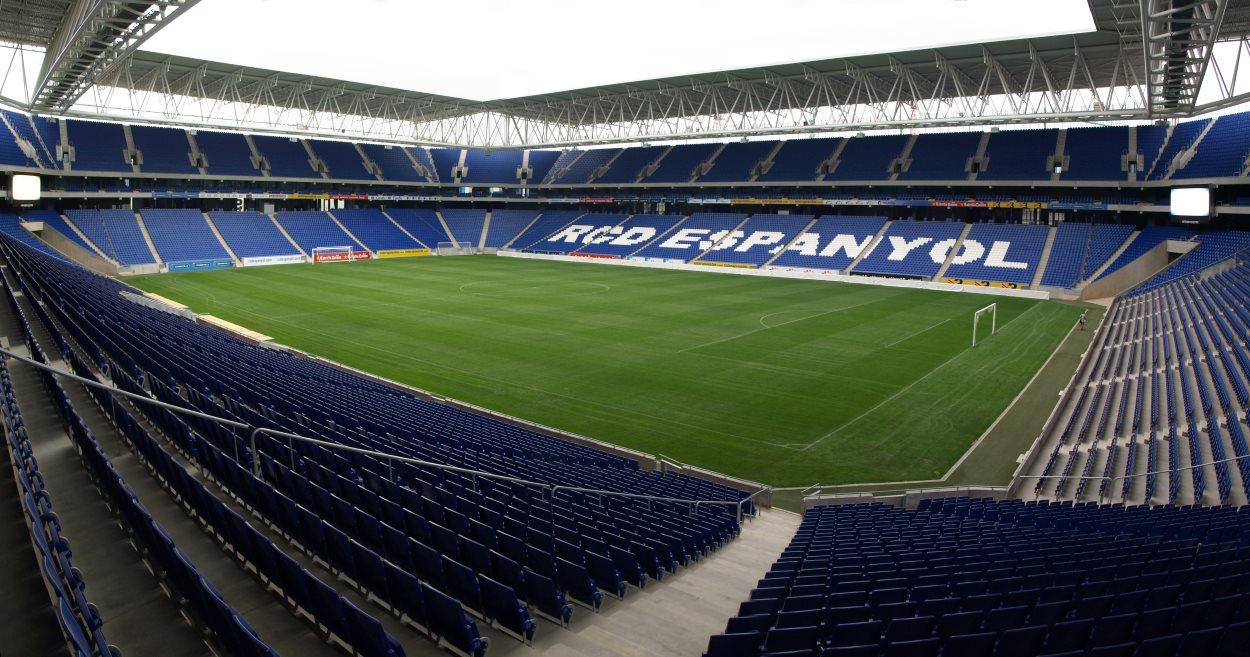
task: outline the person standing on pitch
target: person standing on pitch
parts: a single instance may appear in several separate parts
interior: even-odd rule
[[[1080,330],[1084,331],[1087,320],[1087,316],[1088,310],[1083,310],[1078,320]]]

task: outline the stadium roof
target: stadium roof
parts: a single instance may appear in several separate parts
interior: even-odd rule
[[[0,38],[48,48],[30,108],[34,111],[292,132],[331,133],[386,140],[489,146],[560,145],[697,137],[718,137],[1014,122],[1177,118],[1249,100],[1232,78],[1240,69],[1220,70],[1211,56],[1218,46],[1235,49],[1233,61],[1250,55],[1250,0],[1089,0],[1096,32],[924,49],[639,81],[483,102],[400,89],[138,51],[143,40],[196,1],[133,2],[46,0],[12,0],[0,4]],[[1198,102],[1204,79],[1216,96]]]

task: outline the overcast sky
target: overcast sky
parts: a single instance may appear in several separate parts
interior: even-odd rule
[[[954,44],[1090,31],[1094,28],[1086,0],[633,0],[621,4],[578,0],[461,0],[450,2],[404,0],[210,0],[198,4],[143,44],[144,50],[479,100],[506,98],[661,77]]]

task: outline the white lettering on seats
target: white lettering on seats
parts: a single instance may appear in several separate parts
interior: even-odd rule
[[[703,250],[711,249],[717,251],[725,250],[731,248],[737,244],[739,240],[745,236],[744,231],[734,230],[721,230],[711,234],[707,240],[701,241],[699,246]]]
[[[549,242],[558,242],[575,243],[582,237],[596,228],[591,225],[570,225],[558,233],[548,239]]]
[[[866,236],[861,242],[854,235],[848,234],[839,234],[833,238],[825,248],[820,252],[820,256],[825,257],[829,257],[834,255],[840,250],[848,257],[852,259],[856,258],[868,247],[874,236],[870,235]]]
[[[807,256],[816,256],[819,247],[821,236],[817,233],[806,232],[801,235],[787,247],[783,246],[779,246],[772,251],[775,253],[783,249],[790,251],[794,251]]]
[[[785,237],[785,233],[773,231],[757,231],[752,233],[749,237],[742,241],[735,250],[737,252],[747,252],[752,248],[758,246],[769,246],[781,243]]]
[[[657,230],[655,227],[643,226],[636,226],[623,231],[619,236],[609,242],[611,245],[622,246],[631,246],[643,243],[655,237]]]
[[[986,259],[985,266],[992,267],[1015,269],[1028,269],[1028,262],[1014,262],[1006,260],[1011,243],[1006,241],[995,241],[992,246]]]
[[[662,248],[675,249],[688,249],[696,243],[702,238],[710,233],[710,229],[694,228],[683,228],[668,238],[660,245]],[[707,249],[706,245],[700,248]]]
[[[913,250],[926,244],[933,240],[929,237],[919,237],[909,241],[905,238],[898,236],[890,236],[889,239],[892,251],[886,259],[895,262],[904,260]]]

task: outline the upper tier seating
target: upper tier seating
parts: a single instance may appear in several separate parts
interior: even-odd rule
[[[641,173],[643,168],[655,161],[669,147],[665,146],[644,146],[625,149],[612,161],[610,166],[604,174],[595,179],[595,183],[632,183],[636,182]]]
[[[300,139],[262,135],[253,135],[252,139],[257,151],[268,161],[270,177],[280,178],[322,178],[313,168],[310,161],[310,155]]]
[[[41,221],[67,238],[92,253],[98,253],[97,249],[82,238],[79,233],[72,228],[60,213],[54,210],[29,210],[22,213],[23,221]]]
[[[727,236],[747,218],[746,214],[728,213],[693,213],[687,219],[653,241],[645,248],[635,254],[636,257],[657,258],[685,261],[689,261],[697,257]]]
[[[674,146],[668,152],[660,161],[655,171],[641,181],[645,183],[688,183],[693,177],[697,166],[709,158],[720,148],[720,144],[710,143],[700,144],[682,144]]]
[[[67,217],[107,256],[125,265],[153,264],[155,260],[143,237],[133,211],[107,209],[105,210],[66,210]]]
[[[574,158],[571,157],[563,163],[553,168],[556,178],[553,182],[557,184],[580,184],[588,182],[597,170],[618,155],[623,150],[619,148],[610,148],[608,149],[596,149],[580,151],[570,151],[570,153],[581,153]],[[627,182],[633,182],[632,178]]]
[[[535,218],[537,211],[530,210],[496,209],[491,211],[490,221],[487,231],[484,248],[502,248],[515,239]]]
[[[1243,263],[1210,276],[1167,276],[1115,301],[1104,320],[1091,352],[1061,401],[1056,422],[1039,440],[1020,482],[1020,492],[1062,499],[1111,499],[1135,503],[1218,504],[1246,505],[1250,483],[1250,457],[1246,439],[1250,431],[1242,412],[1250,402],[1250,353],[1241,342],[1250,331],[1250,267]],[[1204,236],[1208,244],[1228,245],[1229,235]],[[1197,260],[1208,265],[1219,261],[1198,254]],[[1227,247],[1212,250],[1227,255]],[[1184,267],[1191,274],[1200,270]]]
[[[1193,121],[1179,123],[1174,126],[1171,134],[1166,140],[1162,150],[1149,173],[1149,180],[1164,180],[1169,173],[1170,166],[1178,154],[1191,147],[1212,118]]]
[[[697,167],[711,158],[711,168],[692,183],[750,183],[753,169],[775,151],[771,165],[755,182],[772,183],[817,181],[886,181],[895,176],[891,166],[901,155],[911,135],[874,133],[853,137],[573,149],[562,151],[528,151],[533,176],[524,184],[623,185],[638,183],[689,185]],[[1069,128],[1064,131],[1066,166],[1057,179],[1067,182],[1165,180],[1177,155],[1190,148],[1208,124],[1213,128],[1197,145],[1195,155],[1172,175],[1175,180],[1239,176],[1250,153],[1245,137],[1250,123],[1250,111],[1178,123],[1173,127],[1152,125]],[[1045,166],[1058,141],[1059,132],[1051,128],[999,131],[917,133],[907,170],[897,173],[900,181],[967,181],[970,172],[965,169],[983,137],[988,137],[985,164],[976,175],[980,181],[1027,181],[1052,179],[1054,173]],[[377,144],[308,140],[312,148],[327,165],[330,179],[374,181],[355,146],[382,169],[386,181],[452,183],[451,173],[463,157],[468,170],[464,183],[480,185],[520,183],[517,173],[526,151],[385,146]],[[56,120],[4,111],[11,130],[0,130],[0,165],[59,168],[55,155],[60,138]],[[120,124],[67,119],[70,142],[81,152],[71,168],[81,171],[132,171],[126,159],[124,133]],[[195,175],[182,142],[188,130],[137,125],[130,128],[146,172]],[[193,137],[208,163],[207,174],[261,177],[249,160],[252,154],[242,134],[199,131]],[[309,163],[303,140],[258,134],[252,138],[279,178],[322,178]],[[1128,174],[1125,156],[1135,165],[1138,153],[1143,162],[1140,172]],[[34,146],[33,156],[18,148],[16,135]],[[819,166],[838,153],[833,172],[823,173]],[[409,155],[429,172],[429,180],[415,173]],[[1128,154],[1130,129],[1136,134],[1136,153]],[[643,180],[638,179],[652,162],[658,168]]]
[[[817,178],[819,165],[828,159],[836,149],[840,139],[821,138],[823,139],[798,139],[786,141],[777,152],[769,169],[758,177],[758,181],[812,181]]]
[[[719,242],[708,252],[699,258],[703,261],[746,264],[761,266],[778,253],[798,235],[813,219],[813,215],[786,215],[756,214],[726,239]]]
[[[484,225],[486,210],[482,209],[454,208],[442,208],[441,213],[456,242],[462,247],[477,248],[480,242]]]
[[[534,150],[529,152],[528,164],[531,170],[531,176],[526,182],[531,185],[535,185],[544,181],[546,177],[561,154],[561,151]]]
[[[1194,158],[1174,174],[1173,179],[1239,176],[1246,166],[1247,155],[1250,151],[1250,112],[1217,117],[1213,126],[1198,145]]]
[[[572,164],[574,160],[581,156],[583,151],[575,149],[566,149],[559,152],[547,174],[541,181],[544,184],[552,184],[563,174],[564,170]]]
[[[1088,224],[1065,222],[1058,226],[1048,263],[1040,284],[1046,286],[1072,288],[1093,274],[1122,246],[1133,230],[1133,226],[1110,224]]]
[[[145,173],[169,173],[198,174],[199,170],[192,162],[190,145],[185,130],[152,126],[132,125],[130,128],[135,147],[139,151],[142,161],[139,169]]]
[[[837,159],[837,167],[823,179],[828,180],[843,181],[848,180],[887,180],[891,174],[889,170],[891,163],[899,156],[909,137],[905,135],[886,135],[882,136],[848,138],[845,146]]]
[[[373,181],[377,178],[367,170],[363,159],[352,143],[348,142],[321,140],[310,140],[309,144],[320,160],[325,163],[329,177],[338,179],[365,180]]]
[[[209,217],[236,256],[241,258],[273,256],[298,255],[299,251],[291,243],[277,228],[270,217],[255,211],[239,212],[216,211],[209,213]]]
[[[343,231],[325,211],[279,211],[273,215],[296,243],[307,253],[311,254],[314,248],[321,247],[352,246],[358,249],[366,248]]]
[[[512,243],[510,248],[517,250],[525,250],[529,249],[549,236],[577,219],[582,213],[578,211],[553,211],[549,210],[541,213],[540,217],[521,233]]]
[[[549,253],[569,253],[600,242],[606,242],[620,234],[619,225],[627,219],[627,215],[621,214],[585,213],[575,220],[534,243],[528,248],[534,251]]]
[[[1061,180],[1125,180],[1127,174],[1122,168],[1121,159],[1127,153],[1129,140],[1129,128],[1124,126],[1108,126],[1106,127],[1089,127],[1068,129],[1065,140],[1065,152],[1068,156],[1068,168],[1061,175]]]
[[[1052,172],[1047,166],[1048,158],[1054,154],[1058,135],[1058,130],[1015,130],[992,133],[986,148],[987,166],[978,173],[977,180],[1049,180]]]
[[[863,250],[867,248],[886,221],[880,217],[826,216],[820,218],[786,249],[772,265],[778,267],[809,268],[844,271]]]
[[[362,143],[361,146],[367,157],[381,169],[383,178],[388,181],[417,182],[427,182],[426,178],[418,174],[405,149],[400,146]]]
[[[947,255],[964,228],[965,224],[952,222],[898,220],[892,223],[873,250],[856,265],[853,273],[887,275],[914,278],[932,278],[941,267]]]
[[[640,250],[659,236],[664,234],[683,218],[679,215],[639,214],[630,217],[616,228],[591,243],[585,245],[578,251],[582,253],[626,257]]]
[[[442,179],[430,153],[429,149],[422,147],[413,147],[408,149],[409,153],[411,154],[418,164],[424,166],[429,173],[428,177],[431,182],[440,182]],[[451,183],[451,179],[447,178],[446,181]]]
[[[1243,576],[1245,555],[1235,539],[1246,535],[1248,515],[1235,509],[1187,509],[1026,503],[1016,500],[953,498],[923,501],[916,511],[878,504],[842,504],[809,509],[791,542],[726,626],[725,633],[711,637],[705,657],[756,657],[760,655],[877,657],[1034,657],[1038,655],[1231,656],[1241,654],[1250,635],[1250,596]]]
[[[377,208],[362,208],[360,209],[341,209],[332,211],[333,216],[338,219],[348,231],[359,240],[370,250],[375,252],[383,250],[420,248],[419,244],[397,227]]]
[[[981,138],[981,133],[970,132],[968,133],[931,133],[919,135],[909,155],[911,163],[908,169],[899,175],[900,180],[962,180],[967,178],[966,164],[968,159],[975,155]]]
[[[75,120],[67,120],[68,139],[74,150],[73,171],[102,171],[131,172],[133,168],[126,156],[127,146],[122,124]]]
[[[1049,227],[1034,225],[1004,224],[974,224],[965,238],[960,252],[955,257],[943,277],[1021,284],[1026,286],[1032,283],[1049,233]]]
[[[29,125],[25,116],[12,112],[1,110],[12,126],[19,130],[19,134],[16,135],[0,122],[0,164],[5,164],[23,167],[35,167],[46,166],[42,159],[32,159],[25,154],[17,143],[17,136],[21,136],[19,126],[24,125],[29,133]],[[25,140],[30,142],[30,138]]]
[[[387,214],[401,227],[427,247],[431,249],[437,248],[440,243],[448,243],[452,241],[445,231],[434,210],[424,209],[391,208],[386,210]]]
[[[252,151],[243,134],[205,131],[200,130],[194,136],[199,152],[204,156],[206,163],[206,171],[212,175],[258,176],[259,172],[252,162]]]
[[[1141,125],[1136,128],[1138,152],[1142,157],[1143,165],[1139,170],[1136,180],[1145,180],[1149,171],[1158,158],[1167,136],[1168,128],[1164,126],[1153,125]]]
[[[1157,274],[1134,289],[1131,293],[1140,293],[1151,290],[1199,271],[1209,266],[1250,248],[1250,231],[1220,231],[1201,234],[1194,239],[1199,242],[1199,246]]]
[[[431,162],[433,167],[441,181],[449,182],[453,181],[452,171],[459,161],[463,149],[455,148],[433,148],[427,150],[427,155]]]
[[[1104,278],[1137,259],[1158,245],[1169,240],[1190,240],[1193,236],[1193,232],[1187,228],[1176,226],[1151,226],[1143,229],[1122,253],[1103,272],[1099,279]]]
[[[192,260],[221,259],[230,257],[212,232],[201,211],[186,209],[148,209],[140,212],[148,233],[162,260],[167,263],[172,262]]]
[[[501,183],[514,184],[518,182],[517,172],[522,163],[523,151],[519,150],[506,150],[494,151],[471,149],[467,152],[465,163],[468,169],[467,176],[461,181],[467,183]]]
[[[718,155],[712,167],[705,174],[698,178],[698,182],[734,182],[745,181],[750,177],[752,168],[770,153],[776,145],[776,141],[749,141],[728,143]]]

